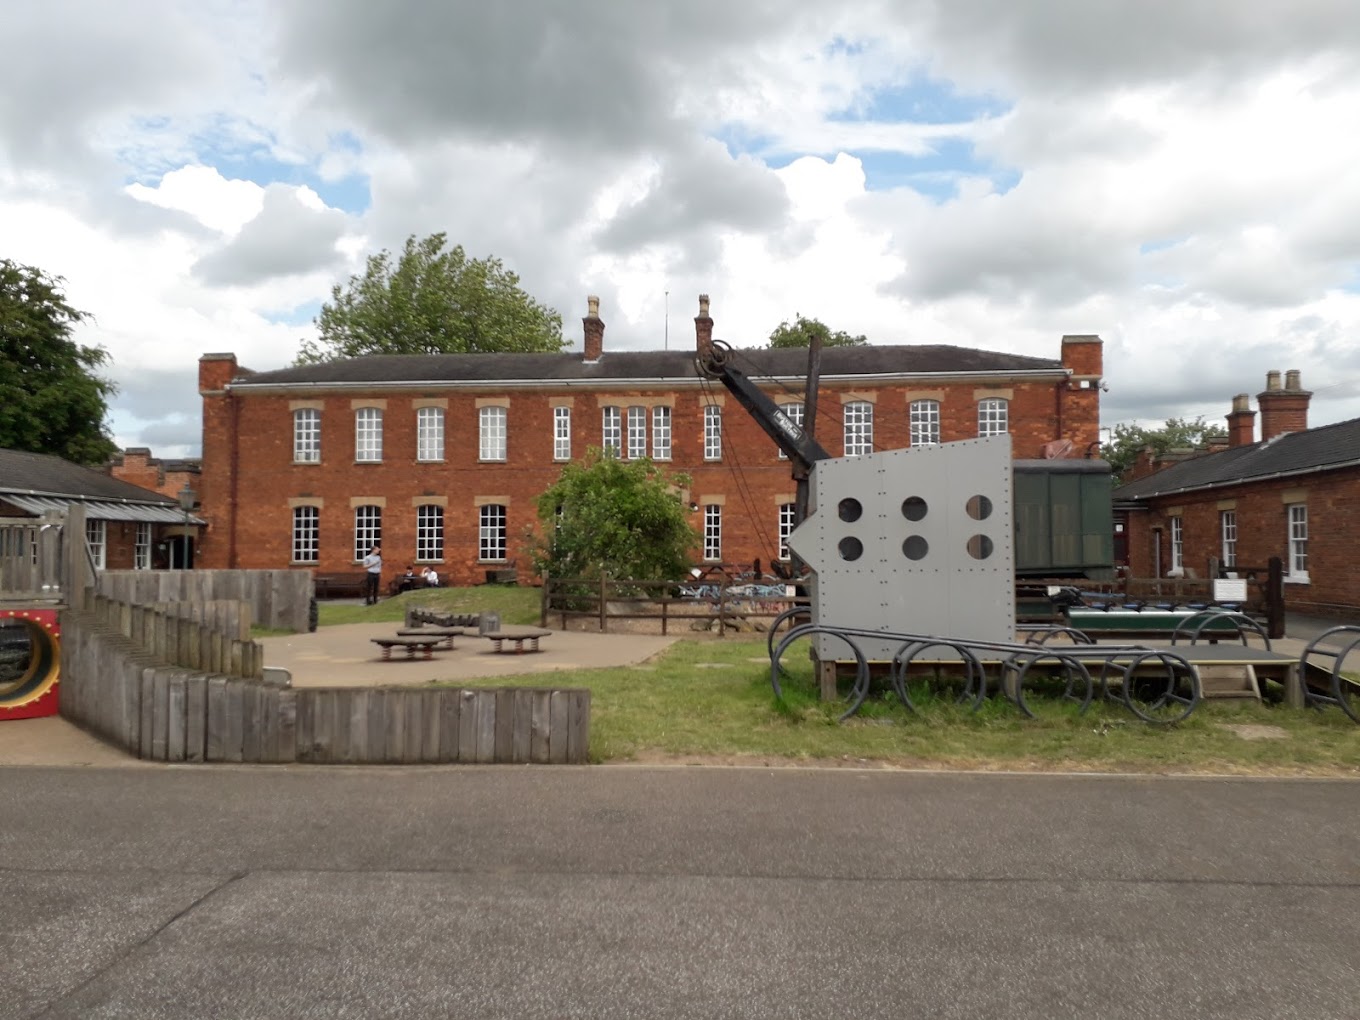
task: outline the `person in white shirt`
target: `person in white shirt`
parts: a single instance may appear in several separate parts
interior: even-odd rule
[[[364,590],[364,605],[373,605],[377,604],[382,564],[379,545],[375,544],[363,559],[362,563],[366,572]]]
[[[423,572],[422,576],[427,586],[432,587],[438,586],[439,582],[438,574],[433,567],[427,566]]]

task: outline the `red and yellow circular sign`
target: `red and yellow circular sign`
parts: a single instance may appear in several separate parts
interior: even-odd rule
[[[0,721],[54,715],[58,710],[58,691],[60,671],[60,630],[58,612],[54,609],[0,609]]]

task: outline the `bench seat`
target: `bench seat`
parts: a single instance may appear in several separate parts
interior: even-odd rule
[[[537,652],[541,650],[539,644],[540,640],[552,634],[551,630],[532,628],[513,630],[502,628],[501,630],[484,632],[480,636],[492,641],[494,654],[507,653],[521,654],[526,651],[525,644],[529,645],[528,652]],[[512,644],[514,648],[507,648],[506,644]]]
[[[375,638],[369,639],[382,649],[382,660],[390,660],[393,647],[404,649],[408,659],[414,658],[416,651],[422,651],[424,659],[433,659],[433,649],[447,639],[440,637],[419,637],[397,636],[398,637]]]

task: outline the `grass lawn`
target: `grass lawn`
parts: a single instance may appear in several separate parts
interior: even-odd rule
[[[1010,703],[994,697],[977,712],[956,706],[948,694],[934,694],[923,682],[913,687],[916,715],[903,708],[891,693],[870,698],[856,717],[838,724],[840,706],[820,702],[805,650],[795,645],[783,662],[793,675],[784,682],[784,699],[773,697],[764,635],[751,638],[684,638],[652,661],[630,667],[574,671],[559,678],[592,691],[590,758],[602,762],[675,760],[906,766],[959,768],[1174,772],[1327,774],[1360,776],[1360,728],[1336,708],[1322,712],[1240,702],[1204,702],[1187,721],[1172,727],[1147,726],[1117,704],[1094,704],[1083,716],[1061,701],[1028,697],[1038,719],[1024,719]],[[400,620],[409,601],[465,612],[494,608],[509,624],[537,623],[539,592],[535,589],[487,586],[408,593],[373,607],[322,605],[322,624]],[[543,685],[543,674],[469,680],[479,686]]]

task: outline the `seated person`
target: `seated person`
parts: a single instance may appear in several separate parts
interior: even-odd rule
[[[426,585],[430,587],[438,586],[439,582],[438,575],[433,567],[427,566],[423,571],[422,576]]]
[[[419,580],[415,574],[414,565],[408,565],[404,574],[397,579],[398,589],[401,593],[407,591],[419,586]]]

